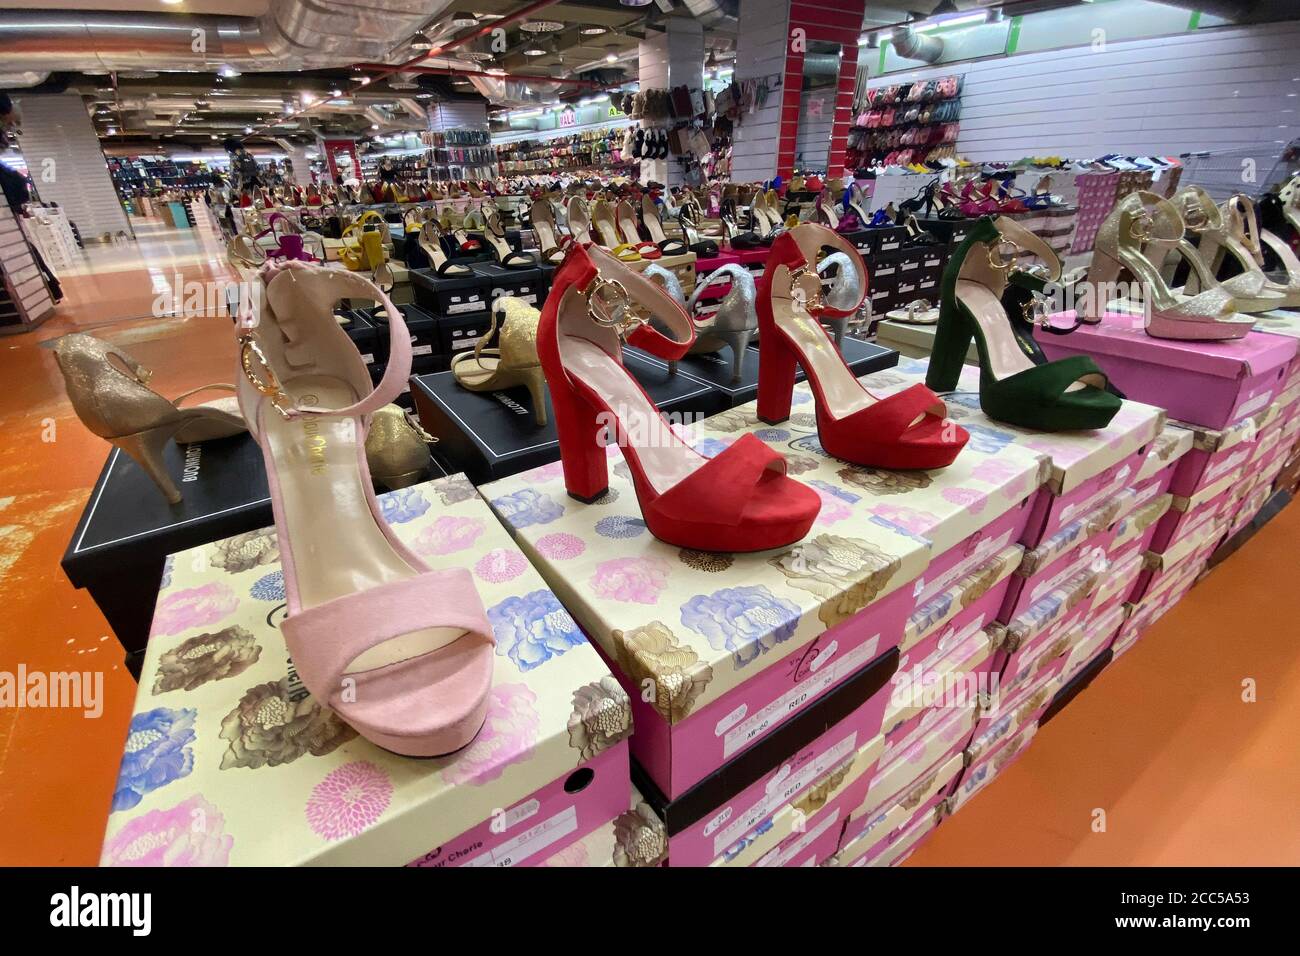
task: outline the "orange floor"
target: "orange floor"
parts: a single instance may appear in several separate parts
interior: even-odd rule
[[[945,824],[912,858],[912,864],[1294,864],[1300,861],[1300,633],[1291,604],[1278,601],[1296,571],[1299,505],[1289,508],[1200,585],[1039,735],[1032,747],[1001,779]],[[51,349],[53,338],[70,331],[87,330],[122,346],[155,371],[154,386],[165,395],[230,377],[235,355],[226,318],[155,318],[150,314],[156,285],[178,271],[189,281],[224,276],[219,247],[157,232],[136,251],[95,253],[94,273],[67,277],[68,298],[56,317],[34,333],[0,339],[0,652],[0,670],[103,670],[107,700],[100,719],[60,710],[0,709],[0,865],[95,864],[135,690],[121,663],[120,649],[91,599],[69,585],[58,563],[109,447],[80,427],[67,403]],[[1241,684],[1248,677],[1257,682],[1258,703],[1242,703]],[[1107,811],[1106,833],[1090,829],[1095,808]],[[56,441],[41,441],[47,418],[55,422]]]

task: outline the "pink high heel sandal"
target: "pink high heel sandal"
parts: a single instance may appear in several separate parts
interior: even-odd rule
[[[485,721],[492,678],[494,638],[470,572],[461,566],[431,569],[401,543],[380,515],[364,451],[371,413],[397,398],[410,374],[411,344],[401,313],[382,290],[363,275],[290,260],[263,266],[264,304],[239,317],[239,403],[250,431],[263,450],[281,556],[288,608],[281,629],[298,675],[310,692],[372,743],[401,755],[425,757],[447,754],[470,743]],[[382,380],[373,390],[364,360],[334,318],[334,307],[343,297],[375,300],[387,311],[391,339],[390,359]]]

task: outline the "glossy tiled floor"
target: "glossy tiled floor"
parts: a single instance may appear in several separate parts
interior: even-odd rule
[[[1300,722],[1300,661],[1293,608],[1279,605],[1280,575],[1294,575],[1299,504],[1284,513],[1197,588],[1041,733],[1032,748],[995,785],[946,823],[913,858],[913,864],[1279,864],[1300,861],[1300,752],[1294,737]],[[103,248],[65,278],[67,296],[56,317],[36,332],[0,341],[0,670],[103,670],[106,704],[97,720],[63,710],[0,710],[0,864],[94,864],[136,690],[121,664],[119,647],[91,599],[68,584],[59,561],[109,447],[80,427],[67,402],[50,347],[54,337],[83,329],[122,346],[155,371],[154,385],[165,395],[229,377],[235,360],[229,322],[225,317],[154,317],[152,307],[161,283],[225,278],[221,249],[210,240],[145,225],[138,246]],[[1241,702],[1241,681],[1248,677],[1258,682],[1258,704]],[[1107,811],[1107,832],[1091,832],[1094,808]]]

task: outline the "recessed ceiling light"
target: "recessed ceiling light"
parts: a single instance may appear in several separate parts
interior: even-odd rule
[[[500,76],[505,75],[506,71],[501,68],[490,68],[485,71],[488,75]]]
[[[221,67],[218,72],[220,77],[234,78],[240,76],[241,72],[234,67],[229,65],[226,65]]]
[[[611,63],[617,62],[618,58],[618,55],[614,53],[610,53],[605,56],[605,61]]]
[[[162,0],[163,3],[167,5],[178,5],[184,1],[182,0]]]
[[[586,36],[594,36],[601,35],[608,32],[606,27],[593,25],[580,29],[579,34]]]
[[[522,51],[525,56],[538,56],[545,55],[548,51],[542,48],[534,46]]]
[[[377,124],[372,124],[370,128],[373,130],[377,130],[381,127]]]
[[[655,0],[620,0],[621,4],[628,7],[642,7],[650,5]]]
[[[526,22],[520,25],[520,29],[525,32],[532,33],[546,33],[559,31],[564,29],[564,24],[558,21],[542,20],[535,20]]]
[[[342,89],[335,89],[331,90],[331,96],[338,97],[342,95]]]
[[[494,59],[491,53],[476,51],[461,51],[458,55],[462,58],[477,62],[484,62]]]
[[[245,134],[252,134],[253,130],[254,129],[250,126],[251,127],[245,127],[244,130]]]
[[[424,91],[416,94],[416,99],[428,99],[432,98],[434,94],[430,92]]]

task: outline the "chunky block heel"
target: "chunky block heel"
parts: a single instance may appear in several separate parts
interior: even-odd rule
[[[552,404],[558,436],[563,471],[567,492],[577,500],[589,503],[602,497],[608,491],[608,468],[605,444],[606,422],[598,409],[580,396],[572,388],[566,389],[562,384],[557,388],[552,388]]]
[[[759,366],[757,412],[759,419],[770,425],[776,425],[789,420],[796,377],[797,361],[794,351],[773,333],[762,333],[762,345],[759,350]]]
[[[937,392],[951,392],[957,388],[968,350],[973,338],[973,334],[964,316],[958,310],[942,311],[937,327],[926,379],[926,386]]]

